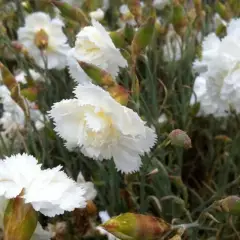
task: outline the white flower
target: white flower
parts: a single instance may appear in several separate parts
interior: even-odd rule
[[[102,9],[100,8],[98,8],[98,9],[89,13],[89,16],[93,19],[98,20],[96,21],[101,21],[104,17],[104,13]]]
[[[39,222],[38,222],[35,230],[32,237],[31,236],[31,240],[50,240],[51,235],[50,234],[48,231],[44,230]],[[6,198],[2,196],[0,196],[0,229],[3,230],[4,228],[3,222],[5,210],[7,206],[9,199]]]
[[[74,91],[76,98],[55,103],[48,115],[54,120],[55,126],[55,130],[66,142],[66,146],[70,149],[79,148],[84,155],[97,160],[108,159],[113,158],[117,169],[127,173],[138,171],[141,165],[141,155],[148,153],[155,143],[157,138],[155,132],[150,128],[146,126],[144,121],[141,120],[137,113],[126,107],[121,105],[112,98],[109,93],[97,86],[90,84],[85,86],[79,85]]]
[[[124,4],[120,6],[119,10],[121,14],[121,16],[118,23],[121,26],[119,27],[124,27],[126,23],[132,26],[136,26],[137,24],[134,17],[130,11],[127,4]]]
[[[166,6],[170,4],[170,0],[154,0],[153,2],[153,6],[160,10],[164,9]]]
[[[109,35],[101,24],[93,19],[92,20],[92,25],[94,26],[89,26],[85,27],[77,34],[77,38],[75,43],[75,47],[70,50],[69,56],[74,58],[76,60],[82,61],[88,63],[93,64],[106,71],[110,73],[113,77],[117,77],[119,70],[119,66],[123,68],[127,66],[127,61],[123,57],[120,52],[115,46],[112,41]],[[70,72],[77,72],[76,66],[75,69],[73,64],[69,64]],[[81,76],[77,81],[82,82]],[[72,67],[74,70],[71,70]]]
[[[197,72],[199,73],[204,72],[207,70],[209,62],[210,62],[215,58],[218,56],[219,52],[220,43],[221,43],[219,38],[217,37],[215,33],[211,33],[206,37],[205,38],[202,44],[202,55],[200,60],[198,59],[194,61],[193,65],[193,69]]]
[[[174,28],[170,28],[166,37],[166,43],[163,47],[163,56],[165,61],[169,62],[173,61],[177,61],[181,59],[182,53],[182,48],[183,44],[181,38],[173,29]]]
[[[25,84],[27,83],[26,77],[28,77],[27,73],[23,71],[19,71],[21,72],[18,72],[15,76],[16,81],[20,83]],[[29,69],[30,76],[33,81],[40,82],[44,81],[44,79],[39,73],[32,69]]]
[[[44,36],[44,43],[45,45],[43,49],[43,54],[46,59],[47,64],[47,68],[50,69],[54,68],[61,69],[66,66],[66,57],[67,53],[70,49],[67,43],[67,38],[61,29],[65,26],[64,25],[63,21],[57,18],[51,19],[50,16],[45,13],[41,12],[36,12],[27,16],[25,20],[25,26],[18,29],[18,38],[19,42],[23,44],[33,58],[40,67],[44,68],[45,64],[44,65],[43,57],[41,51],[37,45],[38,39]]]
[[[232,20],[227,28],[227,36],[221,40],[213,33],[207,36],[203,43],[202,53],[202,57],[200,60],[196,60],[193,66],[195,71],[200,74],[196,79],[194,85],[194,93],[191,99],[191,103],[200,102],[200,110],[199,115],[207,115],[212,114],[217,117],[227,116],[230,112],[230,107],[236,110],[238,114],[240,111],[240,86],[239,82],[240,76],[240,45],[239,41],[240,33],[240,21],[238,20]]]
[[[159,116],[158,121],[158,123],[161,124],[163,124],[168,121],[167,115],[164,113],[163,113]]]
[[[96,198],[97,192],[94,187],[94,184],[91,182],[86,182],[81,172],[79,172],[77,179],[77,181],[78,185],[82,187],[85,191],[84,198],[87,200],[94,200],[95,196]]]
[[[22,129],[24,128],[25,120],[25,116],[23,111],[17,103],[11,98],[11,94],[10,92],[5,85],[0,85],[0,103],[2,104],[3,108],[3,115],[0,119],[0,125],[1,123],[4,130],[8,130],[8,132],[13,132],[18,129]],[[30,110],[30,116],[31,120],[35,123],[35,127],[39,130],[44,126],[43,121],[44,123],[44,118],[42,113],[36,108],[34,103],[27,102]]]
[[[41,166],[34,157],[26,154],[19,154],[4,158],[0,163],[0,196],[3,196],[9,199],[17,197],[23,191],[22,197],[25,201],[25,203],[31,203],[34,209],[49,217],[64,213],[64,211],[71,211],[77,208],[85,207],[86,203],[84,197],[85,192],[83,188],[77,185],[77,183],[72,180],[61,170],[61,166],[51,169],[41,170]]]
[[[119,239],[115,237],[115,236],[108,232],[104,229],[102,227],[99,226],[95,228],[101,233],[99,234],[106,235],[108,239],[109,240],[117,240]],[[99,212],[99,216],[101,220],[101,222],[102,224],[109,220],[110,218],[110,217],[107,211],[101,211]]]

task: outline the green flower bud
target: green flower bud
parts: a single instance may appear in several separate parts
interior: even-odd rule
[[[171,229],[171,225],[167,223],[162,219],[151,216],[144,215],[131,213],[125,213],[118,216],[112,218],[105,223],[101,225],[104,229],[114,235],[114,236],[123,240],[144,240],[159,239],[166,233]]]

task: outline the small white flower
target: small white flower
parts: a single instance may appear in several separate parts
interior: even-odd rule
[[[128,4],[124,4],[120,6],[119,11],[121,14],[121,16],[118,23],[121,26],[119,27],[124,27],[126,23],[132,26],[136,26],[137,24],[134,17],[130,11],[127,5]]]
[[[153,2],[153,6],[160,10],[164,9],[166,6],[170,4],[170,0],[154,0]]]
[[[55,130],[66,142],[66,146],[70,149],[79,148],[84,155],[97,160],[108,159],[113,158],[117,169],[127,173],[138,171],[141,165],[141,155],[148,153],[155,143],[157,138],[155,132],[150,128],[146,126],[144,121],[141,120],[137,113],[126,107],[121,105],[112,98],[109,93],[97,86],[90,84],[85,86],[79,85],[74,91],[76,98],[62,101],[54,104],[48,115],[54,120]]]
[[[20,83],[25,84],[27,83],[26,77],[28,77],[27,73],[23,71],[21,71],[15,75],[15,77],[16,81]],[[43,77],[37,72],[35,70],[31,69],[29,69],[30,76],[33,81],[40,82],[44,81]]]
[[[115,237],[115,236],[108,232],[104,229],[102,227],[99,226],[95,228],[101,233],[99,234],[106,235],[108,239],[109,240],[117,240],[119,239]],[[101,220],[101,222],[102,224],[109,220],[110,218],[110,217],[107,211],[101,211],[99,212],[99,216]]]
[[[77,208],[85,207],[86,204],[84,196],[85,192],[84,189],[71,179],[61,170],[61,166],[51,169],[41,170],[41,164],[32,156],[25,154],[19,154],[4,158],[0,163],[0,196],[3,196],[9,199],[17,197],[23,191],[22,197],[25,201],[25,203],[31,203],[34,209],[49,217],[64,213],[64,211],[71,211]]]
[[[38,222],[35,230],[32,237],[31,236],[31,240],[50,240],[51,235],[48,231],[44,230],[39,222]],[[5,210],[7,206],[9,199],[6,198],[2,196],[0,196],[0,229],[3,230],[4,230],[4,227],[3,222]]]
[[[159,116],[158,121],[158,123],[161,124],[163,124],[168,121],[167,115],[164,113],[163,113]]]
[[[98,9],[89,13],[89,17],[90,15],[91,19],[96,19],[94,20],[101,21],[104,17],[104,13],[102,9],[100,8],[98,8]]]
[[[182,48],[183,44],[181,38],[173,29],[173,28],[174,27],[170,28],[166,37],[166,43],[163,47],[163,54],[164,59],[166,62],[177,61],[181,59],[182,53]]]
[[[61,69],[66,66],[66,57],[67,53],[70,49],[67,43],[67,38],[63,32],[62,28],[64,27],[63,21],[57,18],[51,19],[50,16],[45,13],[41,12],[36,12],[27,16],[25,20],[25,26],[18,29],[18,38],[19,42],[23,44],[33,58],[40,67],[44,68],[45,64],[44,65],[43,54],[46,59],[47,64],[47,68],[50,69],[54,68]],[[42,49],[43,55],[39,48],[36,44],[38,37],[39,39],[39,34],[45,36],[45,42],[46,46]]]
[[[127,66],[127,61],[123,57],[120,52],[115,46],[112,41],[109,35],[102,25],[98,22],[92,18],[92,26],[85,27],[77,34],[77,38],[75,43],[75,47],[70,50],[69,56],[76,60],[82,61],[88,63],[93,64],[106,71],[110,73],[113,77],[117,77],[119,70],[119,66],[123,68]],[[77,73],[78,69],[77,69],[72,62],[69,66],[70,72],[74,72]],[[81,83],[82,81],[81,77],[77,81]],[[75,68],[72,71],[71,68]],[[80,76],[82,76],[81,71]]]
[[[0,103],[2,103],[3,109],[3,115],[0,119],[0,124],[2,124],[2,128],[7,131],[10,132],[14,131],[18,129],[22,129],[24,128],[25,120],[25,116],[23,111],[17,103],[11,98],[11,94],[10,92],[5,85],[1,85],[0,88]],[[31,120],[35,123],[35,127],[39,130],[44,126],[43,121],[44,123],[44,118],[42,113],[36,108],[34,106],[36,105],[33,103],[27,102],[30,110],[30,116]],[[40,122],[43,124],[39,125],[39,123]]]
[[[79,186],[80,185],[84,190],[85,188],[85,192],[84,197],[86,200],[94,200],[95,196],[96,198],[97,192],[94,187],[94,184],[91,182],[86,182],[81,172],[80,171],[77,178],[77,182]]]

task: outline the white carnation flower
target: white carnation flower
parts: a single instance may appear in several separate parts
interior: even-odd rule
[[[73,58],[73,59],[96,65],[100,68],[110,73],[113,77],[117,77],[119,70],[119,66],[123,68],[127,66],[127,61],[123,57],[120,52],[115,46],[112,41],[109,35],[102,25],[98,22],[92,18],[92,26],[85,27],[77,34],[77,38],[75,43],[75,47],[71,49],[68,56]],[[79,68],[71,62],[69,65],[70,73],[74,72],[76,76]],[[82,81],[82,74],[80,71],[80,76],[77,80],[80,84]]]
[[[94,200],[95,196],[96,198],[97,192],[95,188],[94,189],[94,185],[93,183],[88,181],[86,182],[81,172],[79,172],[77,179],[78,186],[79,184],[84,190],[85,188],[85,192],[84,197],[86,200]]]
[[[19,154],[4,158],[0,163],[0,196],[3,196],[9,199],[17,197],[21,193],[25,203],[31,203],[34,209],[49,217],[64,213],[64,211],[71,211],[77,208],[81,208],[86,206],[84,195],[85,193],[84,189],[71,179],[61,170],[61,166],[51,169],[41,170],[41,166],[34,157],[26,154]]]
[[[155,143],[157,138],[155,132],[150,128],[146,126],[144,121],[141,120],[137,113],[126,107],[121,105],[112,98],[109,93],[97,86],[91,84],[85,86],[79,85],[74,91],[76,98],[62,101],[54,104],[49,114],[54,121],[55,125],[55,130],[66,142],[66,146],[70,149],[79,148],[84,155],[97,160],[108,159],[113,158],[117,169],[127,173],[138,171],[141,165],[141,155],[148,153]]]
[[[164,9],[165,7],[171,3],[171,1],[169,0],[154,0],[153,2],[153,6],[160,10]]]
[[[239,82],[240,76],[240,45],[239,41],[240,33],[239,29],[240,27],[240,20],[232,20],[227,28],[228,35],[221,40],[213,33],[207,36],[203,43],[202,54],[202,58],[195,61],[193,66],[195,71],[200,74],[196,79],[194,85],[194,93],[191,100],[191,104],[197,101],[200,102],[200,110],[199,115],[207,115],[212,114],[217,117],[226,116],[230,113],[230,108],[234,108],[238,114],[240,111],[240,86]]]
[[[50,69],[54,68],[61,69],[66,66],[66,57],[67,53],[70,49],[67,43],[67,38],[63,32],[62,28],[64,27],[63,21],[57,18],[51,19],[50,16],[45,13],[41,12],[36,12],[27,16],[25,20],[25,26],[18,29],[18,38],[19,42],[23,44],[35,61],[40,67],[44,68],[45,66],[42,54],[42,51],[47,63],[47,68]],[[37,45],[38,38],[41,38],[43,35],[46,46],[41,51]]]
[[[23,84],[27,84],[27,80],[26,79],[28,76],[26,72],[22,71],[21,71],[19,72],[15,75],[15,77],[16,81]],[[29,73],[32,80],[36,82],[40,82],[44,81],[44,79],[39,73],[32,69],[29,69]]]
[[[104,14],[105,15],[103,10],[100,8],[98,8],[98,9],[89,13],[89,17],[90,15],[91,19],[96,19],[94,20],[100,21],[104,18]]]
[[[39,222],[38,222],[35,230],[32,237],[31,236],[31,240],[50,240],[51,236],[51,235],[48,231],[44,230]],[[4,218],[4,214],[8,203],[9,199],[5,198],[4,196],[0,196],[0,229],[3,230],[4,230],[4,226],[3,222]]]

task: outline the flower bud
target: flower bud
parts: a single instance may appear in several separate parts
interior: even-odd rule
[[[162,219],[151,216],[144,215],[131,213],[125,213],[118,216],[112,218],[103,224],[101,225],[105,230],[114,235],[114,236],[123,240],[127,239],[142,240],[160,239],[164,234],[170,230],[171,230],[171,225],[167,223],[163,220]]]
[[[137,23],[140,23],[141,19],[141,15],[142,13],[141,8],[141,4],[140,0],[128,0],[128,7],[130,11],[134,16]]]
[[[92,64],[87,63],[80,61],[78,61],[79,64],[90,78],[96,83],[101,86],[110,86],[115,85],[115,81],[109,73]]]
[[[117,85],[113,86],[107,89],[111,96],[118,102],[123,105],[127,105],[128,101],[129,95],[128,91],[121,86],[120,85]]]
[[[152,39],[153,34],[155,27],[155,18],[153,17],[149,17],[147,21],[141,26],[140,27],[136,33],[133,39],[131,47],[133,56],[138,56],[150,43]]]
[[[34,42],[36,46],[40,49],[42,49],[42,50],[47,48],[48,46],[48,34],[42,29],[38,31],[35,35],[35,37]]]
[[[115,32],[110,32],[109,35],[111,38],[114,44],[117,48],[124,48],[126,44],[126,43],[124,39],[123,33],[120,31],[113,31]]]
[[[21,90],[21,95],[30,101],[32,101],[32,102],[36,100],[37,99],[38,89],[35,87],[28,87],[30,88],[25,88]]]
[[[36,211],[33,208],[31,204],[26,204],[24,203],[24,199],[19,196],[14,199],[9,200],[9,202],[4,215],[4,239],[9,240],[30,240],[34,232],[37,225],[38,220],[38,216]]]
[[[65,2],[61,2],[56,0],[51,0],[51,3],[61,11],[62,15],[72,19],[73,20],[77,21],[77,22],[81,23],[82,26],[85,26],[90,24],[88,17],[85,14],[80,8],[74,7],[69,4]]]
[[[232,214],[233,215],[240,216],[240,197],[236,196],[229,196],[225,198],[214,203],[217,208],[218,209],[223,212]]]
[[[187,149],[191,148],[192,146],[190,137],[188,136],[186,132],[185,132],[180,129],[176,129],[172,131],[168,136],[168,137],[170,140],[172,145],[183,147]]]

